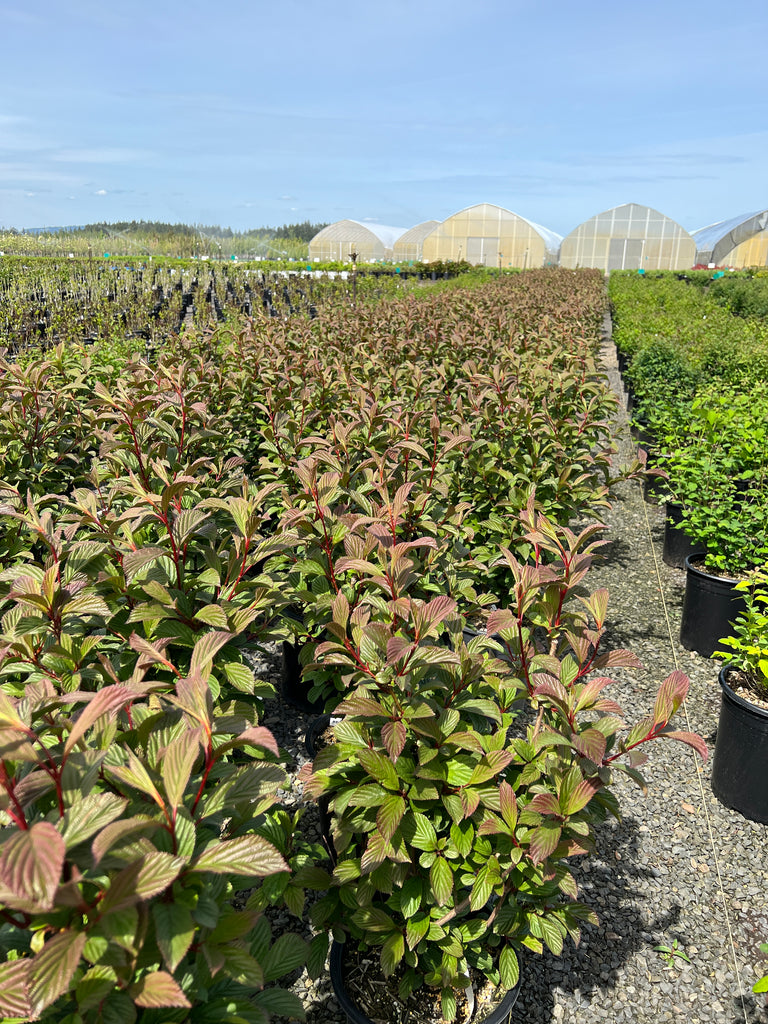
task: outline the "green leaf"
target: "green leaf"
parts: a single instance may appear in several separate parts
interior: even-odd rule
[[[546,819],[535,829],[530,839],[529,854],[535,863],[540,863],[553,853],[559,841],[561,833],[561,828],[557,821],[550,819]]]
[[[243,693],[252,693],[255,685],[255,677],[253,672],[245,665],[239,662],[226,662],[223,667],[227,680],[234,688]]]
[[[397,793],[388,796],[381,805],[377,814],[377,826],[383,837],[388,840],[392,838],[405,812],[405,799]]]
[[[433,895],[438,906],[443,906],[447,904],[451,898],[453,891],[453,873],[447,861],[442,857],[437,857],[432,865],[430,872],[430,883]]]
[[[102,919],[103,926],[113,943],[126,950],[130,954],[134,956],[137,952],[135,943],[139,922],[138,910],[134,907],[128,907],[123,909],[107,913]]]
[[[191,775],[194,764],[201,752],[201,744],[199,732],[189,730],[169,743],[164,752],[161,768],[161,772],[167,798],[173,811],[183,802],[184,794]]]
[[[157,971],[145,975],[128,989],[129,994],[137,1006],[147,1008],[178,1007],[190,1008],[191,1004],[174,978],[165,971]]]
[[[204,635],[195,644],[192,654],[190,665],[190,676],[199,673],[204,676],[209,672],[212,661],[216,653],[232,638],[233,634],[229,632],[219,631],[214,631]]]
[[[100,1008],[101,1018],[99,1024],[134,1024],[137,1018],[136,1009],[127,993],[118,991],[111,994],[102,1004]]]
[[[277,872],[290,870],[289,866],[274,846],[259,835],[248,835],[211,844],[190,866],[190,871],[263,877]]]
[[[423,884],[420,877],[415,877],[406,880],[400,891],[400,910],[403,917],[407,920],[417,913],[420,908],[423,897]]]
[[[195,927],[189,908],[177,903],[169,903],[157,901],[152,906],[152,914],[155,925],[156,940],[166,966],[171,973],[175,971],[189,949],[195,935]]]
[[[437,835],[432,824],[424,814],[416,812],[406,818],[408,829],[407,834],[410,844],[416,848],[427,852],[431,852],[437,849]]]
[[[114,822],[106,826],[94,840],[90,848],[96,864],[107,854],[112,847],[124,839],[147,832],[153,831],[160,827],[160,822],[143,815]]]
[[[41,909],[48,910],[52,908],[61,877],[66,851],[64,838],[51,823],[43,821],[34,823],[30,829],[16,832],[4,843],[0,857],[0,881],[18,898],[32,902]]]
[[[99,906],[100,912],[104,914],[114,910],[120,910],[163,892],[176,878],[185,865],[183,860],[165,852],[152,852],[144,856],[121,871],[114,877]]]
[[[408,918],[406,925],[406,941],[409,949],[413,950],[429,931],[430,923],[429,915],[423,912],[420,912]]]
[[[455,1019],[457,1010],[456,997],[454,990],[448,986],[441,989],[441,1009],[443,1019],[447,1022],[451,1022]]]
[[[122,814],[128,804],[128,800],[109,793],[92,793],[69,807],[60,823],[66,846],[68,850],[89,838]]]
[[[299,997],[292,992],[277,988],[267,988],[253,996],[253,1002],[271,1015],[275,1015],[289,1019],[303,1021],[307,1018],[303,1005]]]
[[[486,865],[483,865],[478,872],[472,887],[470,898],[470,910],[475,911],[481,909],[485,906],[489,899],[493,890],[493,882],[491,878]]]
[[[226,630],[229,624],[225,611],[218,604],[211,604],[202,606],[195,614],[195,620],[214,627],[220,630]]]
[[[452,824],[450,831],[450,836],[452,844],[462,857],[467,857],[471,851],[474,837],[474,828],[471,822],[464,821],[460,825]]]
[[[399,791],[401,784],[396,770],[392,762],[382,754],[364,747],[358,754],[359,760],[365,771],[376,781],[388,789]]]
[[[90,700],[79,716],[66,741],[63,754],[65,759],[79,740],[83,737],[85,733],[102,715],[113,716],[117,711],[137,698],[137,693],[127,687],[118,685],[111,685],[97,692]]]
[[[502,950],[499,959],[499,971],[501,983],[504,988],[508,990],[513,989],[518,982],[520,973],[518,957],[513,947],[506,945]]]
[[[275,980],[301,967],[305,964],[309,952],[306,942],[295,933],[288,932],[280,935],[264,957],[260,958],[265,982]]]
[[[122,562],[122,567],[126,577],[126,581],[130,583],[140,570],[145,566],[163,557],[168,553],[165,549],[157,547],[145,547],[135,551],[131,551],[124,554]]]
[[[116,987],[117,977],[115,969],[107,965],[96,965],[88,970],[77,984],[75,995],[79,1011],[87,1010],[99,1005]]]
[[[403,958],[405,950],[405,942],[402,933],[398,931],[388,936],[382,947],[381,954],[381,964],[384,977],[389,977],[395,970]]]
[[[85,933],[79,933],[67,930],[59,933],[47,941],[32,962],[29,975],[29,995],[31,1014],[33,1018],[40,1016],[41,1012],[67,991],[77,968],[87,937]]]
[[[134,788],[139,790],[152,798],[159,808],[165,811],[165,803],[147,768],[131,749],[127,747],[126,751],[128,763],[124,765],[113,766],[109,765],[104,768],[106,772],[125,784],[130,788]]]

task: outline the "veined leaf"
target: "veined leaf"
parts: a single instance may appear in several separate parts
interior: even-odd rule
[[[263,877],[282,871],[290,870],[289,866],[276,848],[263,837],[256,835],[249,835],[212,843],[190,866],[190,871]]]
[[[15,832],[4,844],[0,856],[0,882],[18,897],[38,905],[40,909],[47,910],[51,909],[60,880],[66,852],[65,840],[52,823],[43,821],[34,823],[28,830]]]
[[[168,554],[166,549],[158,547],[145,547],[135,551],[128,552],[123,556],[122,567],[127,581],[130,583],[141,569],[145,566]]]
[[[385,941],[382,947],[381,954],[381,964],[384,977],[389,977],[395,970],[401,961],[405,951],[405,943],[403,934],[398,931],[390,935]]]
[[[437,856],[430,869],[430,885],[435,899],[438,906],[443,906],[448,903],[453,892],[453,873],[449,864],[443,857]]]
[[[308,948],[306,942],[295,933],[288,932],[279,936],[275,942],[264,956],[260,957],[265,982],[272,981],[277,979],[304,965],[308,955]]]
[[[162,761],[161,772],[167,798],[174,811],[182,803],[184,795],[194,764],[201,752],[201,744],[199,730],[185,732],[170,742],[165,750]]]
[[[405,799],[399,794],[391,794],[386,797],[379,809],[376,820],[378,829],[385,839],[390,840],[401,821],[405,812]]]
[[[168,970],[174,972],[188,951],[195,934],[195,926],[189,909],[180,903],[156,901],[152,905],[152,913],[155,925],[155,931],[157,942]]]
[[[28,988],[30,969],[34,961],[30,958],[22,958],[0,964],[0,1015],[4,1018],[26,1018],[30,1016],[30,1008]]]
[[[161,893],[173,882],[185,865],[184,860],[169,853],[156,851],[147,854],[118,873],[102,898],[99,908],[102,914],[124,909]]]
[[[215,655],[233,636],[230,632],[214,631],[204,635],[195,644],[190,663],[190,676],[199,673],[205,676],[210,669],[211,663]]]
[[[111,685],[97,692],[90,700],[79,716],[66,741],[63,754],[65,759],[78,741],[82,738],[87,730],[103,715],[113,716],[119,709],[137,699],[137,692],[125,686],[117,685]]]
[[[171,975],[164,971],[156,971],[145,975],[128,989],[129,994],[137,1006],[147,1008],[180,1007],[189,1008],[191,1004],[178,984]]]
[[[29,995],[31,1015],[33,1019],[38,1017],[46,1007],[52,1004],[61,995],[68,990],[72,978],[79,964],[81,955],[87,938],[85,932],[78,933],[68,930],[57,934],[46,942],[42,949],[33,960],[29,973]]]
[[[361,765],[368,774],[387,789],[399,791],[401,784],[396,769],[390,760],[382,754],[372,750],[363,748],[359,751],[358,755]]]
[[[67,809],[63,819],[59,823],[64,837],[66,848],[70,849],[89,838],[120,816],[128,805],[128,800],[109,793],[90,793]]]
[[[146,832],[150,832],[160,827],[162,823],[147,816],[141,815],[114,822],[106,826],[94,840],[91,847],[91,851],[96,865],[112,847],[123,839]]]
[[[548,817],[535,828],[530,840],[529,853],[534,863],[540,863],[553,853],[559,841],[561,833],[561,825],[556,821]]]

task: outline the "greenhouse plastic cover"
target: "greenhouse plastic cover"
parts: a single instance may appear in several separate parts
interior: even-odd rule
[[[558,252],[563,241],[563,237],[555,232],[518,214],[517,215],[520,219],[525,220],[535,231],[539,233],[544,240],[547,251],[554,253]]]
[[[714,253],[715,248],[718,247],[723,255],[768,226],[768,210],[763,210],[722,221],[706,226],[692,233],[698,252]],[[721,241],[726,241],[726,245],[718,246]]]
[[[351,219],[352,222],[368,230],[380,240],[386,249],[392,249],[395,243],[408,229],[401,227],[395,227],[369,222],[363,222]]]

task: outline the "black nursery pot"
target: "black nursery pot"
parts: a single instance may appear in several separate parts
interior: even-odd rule
[[[688,556],[684,562],[687,574],[680,629],[680,641],[683,647],[696,652],[705,657],[711,657],[721,638],[733,635],[732,622],[746,610],[744,594],[734,590],[738,580],[725,577],[714,576],[698,568],[692,563],[703,558],[705,554],[698,552]]]
[[[329,962],[331,981],[335,995],[350,1024],[372,1024],[372,1022],[356,1004],[344,983],[343,966],[344,945],[334,941],[331,947]],[[497,1006],[488,1015],[472,1018],[473,1024],[506,1024],[519,995],[522,981],[522,971],[520,970],[518,981],[514,988],[507,991]],[[520,967],[520,958],[518,954],[518,964]]]
[[[686,558],[696,552],[695,542],[679,527],[682,520],[683,506],[672,502],[667,502],[665,509],[666,514],[665,521],[662,557],[664,563],[671,567],[678,568],[684,568]]]
[[[332,816],[330,810],[330,798],[326,796],[320,796],[316,800],[321,831],[323,842],[333,862],[336,863],[336,854],[331,835],[331,826]],[[313,761],[319,750],[318,741],[323,732],[328,728],[332,717],[328,714],[323,714],[314,719],[310,724],[305,735],[305,747],[309,758]]]
[[[300,653],[303,645],[284,641],[282,645],[282,660],[281,693],[283,699],[301,711],[312,713],[321,713],[324,708],[324,701],[319,698],[313,701],[309,699],[309,694],[312,684],[306,681],[302,676],[302,666],[300,660]]]
[[[768,710],[753,705],[736,694],[728,684],[729,665],[720,670],[719,681],[722,689],[721,706],[714,753],[711,786],[714,794],[720,802],[757,822],[768,823]]]

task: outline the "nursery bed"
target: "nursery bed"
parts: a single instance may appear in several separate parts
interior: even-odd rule
[[[622,783],[623,822],[608,822],[598,830],[598,852],[577,872],[583,898],[599,912],[600,927],[586,927],[580,947],[567,946],[562,957],[529,955],[525,958],[523,987],[510,1022],[599,1022],[649,1024],[684,1019],[690,1024],[768,1021],[768,1010],[750,988],[767,967],[758,945],[768,939],[768,826],[756,824],[718,804],[710,790],[711,761],[704,764],[688,749],[677,743],[656,744],[644,770],[650,786],[647,797],[629,781]],[[677,639],[685,576],[662,563],[663,509],[644,503],[641,484],[632,481],[619,487],[619,498],[604,519],[609,529],[605,558],[590,573],[590,586],[610,589],[608,634],[611,645],[631,648],[643,662],[643,670],[615,670],[615,695],[632,719],[651,710],[658,682],[678,667],[692,679],[686,714],[678,726],[702,733],[712,750],[719,709],[718,663],[682,649]],[[294,774],[306,759],[302,737],[312,717],[291,709],[287,716],[277,701],[270,702],[266,723],[293,758]],[[344,1021],[326,975],[314,983],[302,976],[294,987],[306,1005],[308,1024]],[[630,459],[632,444],[623,405],[616,424],[622,462]],[[622,395],[614,348],[607,335],[602,358],[613,387]],[[654,947],[660,944],[672,947],[675,940],[691,962],[676,957],[670,967]],[[266,657],[260,663],[261,672],[277,681],[279,660]],[[294,785],[293,800],[301,801],[300,788]]]

